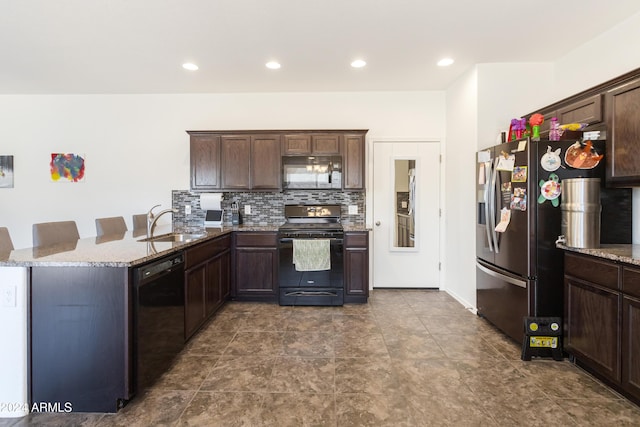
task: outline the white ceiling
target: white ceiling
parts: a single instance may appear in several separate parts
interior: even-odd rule
[[[473,64],[501,62],[553,62],[569,51],[613,27],[640,10],[640,0],[450,0],[446,1],[424,0],[0,0],[0,94],[107,93],[199,93],[222,92],[439,90],[443,90]],[[444,56],[451,56],[457,61],[449,68],[436,67],[436,62]],[[365,69],[353,69],[348,65],[356,57],[368,61]],[[181,64],[189,61],[199,64],[200,70],[192,73],[181,68]],[[282,63],[280,71],[269,70],[263,65],[274,58]]]

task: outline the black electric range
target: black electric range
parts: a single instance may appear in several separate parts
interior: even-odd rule
[[[341,212],[341,205],[285,205],[285,222],[279,229],[279,305],[343,305],[344,297],[343,227],[340,222]],[[303,251],[308,250],[310,244],[314,254],[311,258]]]

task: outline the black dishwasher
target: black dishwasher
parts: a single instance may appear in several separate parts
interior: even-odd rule
[[[171,365],[174,358],[182,349],[184,345],[184,256],[181,252],[138,267],[134,271],[135,295],[135,324],[134,335],[135,349],[134,360],[136,384],[136,393],[140,394],[157,380]]]

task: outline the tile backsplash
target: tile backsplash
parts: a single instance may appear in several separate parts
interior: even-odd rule
[[[281,225],[284,221],[284,204],[336,204],[341,205],[342,221],[344,225],[365,225],[365,192],[350,192],[310,190],[307,191],[259,192],[223,192],[222,207],[224,211],[223,221],[225,225],[231,225],[231,205],[234,201],[238,203],[243,224],[252,225]],[[173,215],[174,226],[183,228],[198,228],[204,225],[205,211],[200,208],[200,193],[193,192],[186,190],[172,190],[172,207],[179,211]],[[349,205],[357,205],[359,214],[351,215],[347,214]],[[244,205],[250,205],[251,215],[244,215]],[[191,215],[185,215],[185,205],[191,205]]]

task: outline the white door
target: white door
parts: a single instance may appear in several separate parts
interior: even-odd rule
[[[373,288],[440,288],[440,141],[405,142],[401,141],[374,141],[373,146]]]

